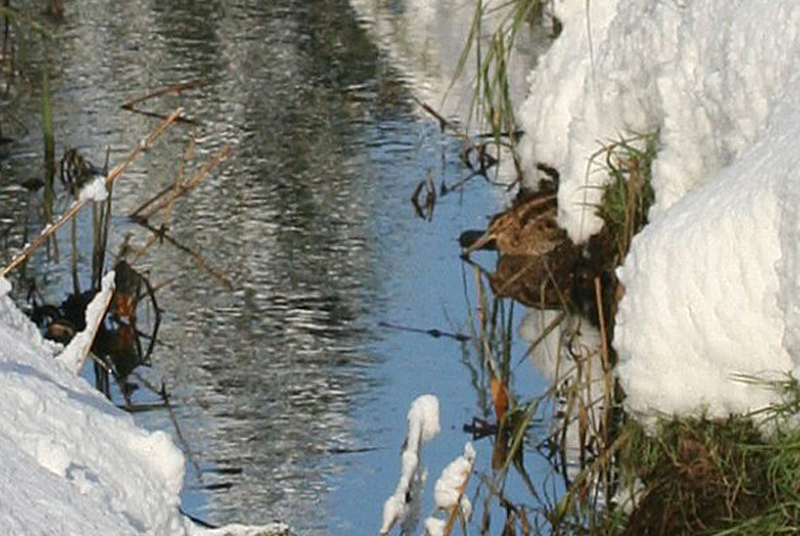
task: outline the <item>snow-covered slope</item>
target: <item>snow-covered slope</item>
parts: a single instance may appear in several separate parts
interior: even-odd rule
[[[530,76],[531,91],[521,111],[526,131],[525,159],[529,166],[543,161],[561,170],[560,221],[575,240],[584,240],[600,227],[591,205],[598,202],[603,174],[587,172],[588,159],[601,144],[635,133],[659,132],[660,146],[653,173],[657,200],[651,212],[652,223],[636,240],[619,276],[627,291],[620,305],[614,344],[620,356],[619,371],[631,409],[686,413],[705,406],[714,415],[751,410],[776,400],[777,394],[761,386],[745,385],[737,375],[782,379],[800,363],[798,232],[800,110],[800,4],[792,0],[694,0],[685,3],[666,0],[556,0],[555,5],[565,30]]]
[[[130,417],[114,407],[83,380],[53,358],[53,346],[45,342],[29,321],[5,295],[0,299],[0,390],[4,395],[0,410],[0,452],[4,462],[0,466],[0,483],[3,498],[0,502],[0,523],[8,534],[183,534],[187,529],[177,509],[183,473],[183,456],[163,432],[150,433],[136,427]]]
[[[105,536],[110,535],[188,535],[289,533],[285,526],[253,527],[230,527],[223,531],[200,529],[179,513],[179,496],[183,481],[184,457],[166,433],[146,431],[136,426],[130,416],[115,407],[64,363],[54,358],[60,347],[43,340],[33,324],[20,312],[7,295],[10,285],[0,277],[0,390],[3,394],[0,414],[0,534]]]

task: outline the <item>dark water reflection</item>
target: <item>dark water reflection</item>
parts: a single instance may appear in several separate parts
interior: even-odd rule
[[[414,219],[408,200],[415,184],[431,171],[441,176],[458,177],[457,141],[443,137],[414,113],[406,85],[369,41],[345,0],[192,1],[84,1],[69,2],[67,19],[47,49],[53,83],[58,153],[69,144],[98,162],[109,145],[114,163],[154,126],[154,120],[120,110],[121,103],[172,83],[201,78],[206,84],[179,97],[167,96],[142,106],[165,113],[179,104],[204,126],[197,130],[200,156],[204,158],[227,141],[235,150],[217,178],[207,180],[176,209],[170,232],[224,270],[236,290],[226,292],[181,253],[166,246],[153,250],[145,263],[156,282],[179,278],[158,293],[165,315],[155,367],[173,389],[186,436],[204,476],[199,482],[189,467],[186,508],[217,522],[255,522],[281,518],[310,533],[371,534],[377,531],[382,501],[393,489],[398,468],[397,450],[405,434],[405,415],[410,399],[429,390],[443,396],[444,446],[432,457],[444,463],[459,453],[466,438],[456,428],[476,411],[467,371],[458,363],[462,351],[453,343],[380,330],[379,320],[446,329],[465,318],[462,280],[454,238],[462,228],[480,226],[490,209],[484,193],[443,199],[433,225]],[[38,73],[42,64],[33,62],[20,90],[1,104],[27,123],[28,133],[2,154],[3,186],[0,203],[3,226],[16,223],[9,236],[20,240],[29,193],[7,184],[41,174]],[[125,214],[173,179],[189,128],[179,125],[131,170],[115,189],[116,214]],[[34,268],[46,281],[46,292],[57,298],[69,287],[62,267]],[[166,414],[142,416],[147,426],[170,428]],[[115,241],[134,229],[121,217],[115,220]],[[29,227],[38,229],[42,223],[34,216]]]

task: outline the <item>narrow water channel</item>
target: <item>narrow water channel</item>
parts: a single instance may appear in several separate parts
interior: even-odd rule
[[[153,368],[171,389],[182,431],[200,473],[188,462],[185,509],[214,523],[286,521],[305,534],[376,534],[383,501],[395,488],[409,402],[422,393],[435,393],[441,400],[442,434],[425,452],[433,480],[469,439],[460,426],[487,408],[475,388],[464,346],[452,340],[383,327],[383,323],[425,329],[466,331],[473,282],[459,259],[456,238],[463,229],[482,227],[497,205],[496,193],[479,179],[438,201],[431,223],[416,217],[409,201],[416,185],[429,177],[452,184],[468,173],[458,161],[459,141],[445,134],[416,108],[409,89],[415,82],[404,78],[372,42],[346,0],[207,1],[83,0],[67,4],[67,15],[44,50],[28,49],[30,64],[2,103],[5,134],[17,137],[1,154],[0,214],[15,234],[42,226],[26,190],[14,185],[41,175],[40,74],[47,68],[53,93],[57,157],[69,145],[99,164],[109,146],[113,164],[153,127],[157,120],[120,109],[121,103],[175,83],[198,79],[204,83],[194,90],[149,101],[145,108],[165,114],[179,104],[200,126],[178,125],[119,182],[114,192],[114,238],[117,243],[135,228],[124,215],[174,179],[188,133],[197,132],[199,156],[206,157],[225,143],[233,145],[233,157],[176,208],[170,232],[226,274],[235,290],[223,289],[181,252],[164,245],[151,251],[139,267],[156,282],[172,281],[157,293],[164,317]],[[41,257],[27,274],[41,279],[44,294],[57,303],[70,289],[67,264],[47,265]],[[155,411],[136,416],[146,427],[172,430],[168,413]],[[530,370],[520,367],[518,382],[540,383]],[[480,445],[479,457],[491,454]]]

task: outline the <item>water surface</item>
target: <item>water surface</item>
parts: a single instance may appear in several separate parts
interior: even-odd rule
[[[466,437],[460,426],[487,408],[473,385],[475,375],[459,342],[381,327],[381,321],[418,328],[466,331],[473,275],[461,264],[456,238],[463,229],[484,226],[497,200],[479,179],[439,200],[431,223],[415,216],[409,200],[419,180],[453,183],[468,173],[458,161],[459,140],[444,134],[415,108],[411,95],[415,81],[400,73],[368,37],[369,21],[359,20],[345,0],[276,0],[268,2],[82,1],[69,4],[66,18],[47,45],[30,45],[31,64],[2,104],[4,114],[13,113],[25,127],[5,128],[19,140],[3,149],[1,214],[12,242],[43,223],[33,207],[38,196],[12,184],[41,176],[41,137],[38,114],[42,72],[47,65],[53,91],[58,156],[68,145],[100,164],[108,146],[113,164],[123,157],[158,121],[120,109],[122,103],[174,83],[200,79],[204,85],[177,96],[163,96],[140,107],[163,114],[180,105],[200,126],[177,125],[120,180],[115,188],[114,245],[130,232],[138,241],[144,235],[123,216],[175,178],[188,134],[197,133],[199,163],[225,143],[233,145],[233,156],[191,196],[177,204],[169,233],[198,252],[233,283],[233,292],[221,287],[184,254],[163,244],[136,265],[156,282],[173,281],[157,293],[164,315],[153,371],[172,391],[179,421],[199,473],[188,463],[184,508],[214,523],[284,520],[307,534],[376,534],[383,501],[395,489],[408,405],[418,394],[435,393],[441,400],[442,434],[425,452],[432,478],[461,451]],[[26,274],[36,277],[46,298],[58,303],[72,286],[64,264],[47,264],[41,252]],[[146,427],[173,430],[168,413],[161,411],[136,416]],[[91,243],[86,229],[80,239],[86,255]],[[540,382],[522,368],[520,382]],[[488,445],[479,445],[479,456],[489,457]]]

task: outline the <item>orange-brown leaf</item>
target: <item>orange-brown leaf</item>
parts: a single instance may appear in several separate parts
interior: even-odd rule
[[[509,398],[507,389],[504,383],[500,379],[493,375],[490,380],[490,386],[498,425],[500,424],[508,408],[509,402]]]

